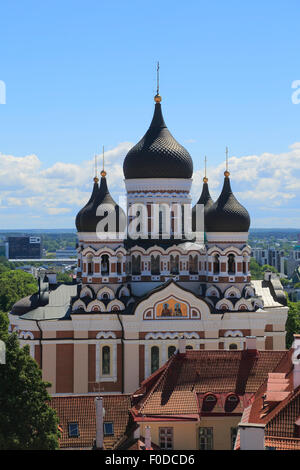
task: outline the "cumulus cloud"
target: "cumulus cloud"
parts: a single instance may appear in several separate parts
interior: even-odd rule
[[[90,196],[93,182],[95,163],[93,158],[78,164],[57,162],[45,169],[37,155],[17,156],[0,154],[0,226],[4,228],[6,220],[19,220],[24,225],[24,216],[29,224],[30,219],[42,219],[47,229],[57,217],[61,216],[61,221],[71,225],[76,213],[87,201]],[[230,156],[229,161],[232,188],[236,196],[249,211],[252,219],[252,227],[261,226],[292,226],[300,228],[299,215],[297,209],[300,193],[300,142],[295,142],[286,152],[278,154],[266,153],[258,155]],[[129,142],[123,142],[114,148],[105,150],[105,167],[110,191],[117,202],[121,201],[125,191],[123,176],[123,161],[124,157],[133,144]],[[224,161],[217,166],[207,168],[211,195],[215,199],[219,196],[224,176]],[[196,171],[193,176],[192,196],[195,202],[198,198],[202,189],[203,171]],[[98,174],[102,167],[102,154],[98,155]]]

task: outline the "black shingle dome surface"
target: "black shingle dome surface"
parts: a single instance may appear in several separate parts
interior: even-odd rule
[[[204,205],[204,229],[206,232],[206,215],[209,209],[214,203],[214,202],[211,197],[209,192],[208,183],[204,181],[203,185],[202,192],[199,199],[195,205],[192,209],[192,230],[196,232],[196,208],[197,204],[201,204]]]
[[[205,215],[205,228],[207,232],[248,232],[250,224],[250,217],[248,212],[236,199],[232,192],[229,178],[225,177],[222,191],[217,201],[210,207]]]
[[[169,131],[164,121],[160,103],[156,103],[153,118],[150,127],[144,136],[126,155],[123,165],[123,170],[125,179],[145,178],[178,178],[187,179],[192,177],[193,171],[193,163],[190,155],[186,149],[175,140]]]
[[[113,199],[110,194],[107,185],[106,177],[101,177],[100,188],[95,182],[91,197],[87,204],[81,209],[77,215],[75,223],[78,232],[96,232],[98,223],[108,214],[108,212],[114,211],[116,219],[116,232],[123,232],[126,226],[126,217],[123,210]],[[98,208],[100,211],[100,206],[102,206],[104,213],[102,216],[96,215]]]

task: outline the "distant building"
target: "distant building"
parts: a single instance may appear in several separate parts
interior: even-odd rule
[[[284,250],[278,250],[274,248],[265,249],[263,248],[252,248],[251,255],[261,266],[266,265],[266,264],[276,268],[279,273],[285,273],[285,261]]]
[[[56,257],[57,259],[61,259],[77,258],[78,253],[76,249],[77,248],[70,247],[66,247],[68,248],[56,250]]]
[[[7,238],[6,251],[6,257],[9,259],[16,259],[20,258],[25,259],[30,259],[34,258],[36,259],[40,259],[42,254],[42,244],[41,237],[33,236],[10,236]]]

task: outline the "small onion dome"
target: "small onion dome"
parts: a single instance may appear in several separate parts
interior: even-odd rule
[[[250,224],[250,217],[248,212],[237,200],[233,194],[231,189],[229,175],[225,175],[223,189],[218,199],[208,210],[205,217],[206,232],[248,232]]]
[[[199,199],[195,205],[192,209],[192,230],[196,232],[196,207],[199,203],[200,204],[204,205],[204,229],[206,232],[206,216],[207,212],[214,202],[211,197],[209,191],[208,184],[208,180],[205,176],[203,179],[203,185],[202,192]]]
[[[153,118],[150,127],[144,136],[127,154],[124,161],[123,168],[125,179],[146,178],[175,178],[186,179],[191,178],[193,171],[193,163],[190,155],[187,150],[176,141],[171,134],[165,124],[160,103],[161,99],[160,95],[155,95],[155,108]]]
[[[108,231],[117,232],[124,231],[126,226],[126,217],[124,211],[117,204],[113,199],[110,194],[108,190],[106,178],[105,176],[101,176],[100,187],[96,192],[95,197],[92,197],[90,203],[85,206],[81,212],[80,216],[80,220],[79,224],[81,232],[97,232],[97,224],[108,215],[111,210],[115,211],[116,228],[115,230],[108,227],[110,230]],[[97,211],[101,211],[101,207],[99,206],[103,206],[103,215],[97,215]]]
[[[76,227],[78,232],[82,232],[81,227],[80,221],[81,215],[86,208],[90,205],[91,205],[92,201],[95,199],[97,192],[99,189],[98,181],[99,181],[97,177],[95,177],[94,180],[93,190],[90,198],[86,205],[79,211],[76,217],[75,222]]]

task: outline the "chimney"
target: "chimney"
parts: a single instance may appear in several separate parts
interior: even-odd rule
[[[150,450],[151,448],[151,431],[150,426],[146,426],[145,429],[145,450]]]
[[[245,349],[248,351],[252,351],[256,353],[257,351],[256,336],[246,336]]]
[[[96,412],[96,449],[98,450],[102,450],[103,448],[103,398],[101,397],[97,397],[95,398]]]
[[[293,383],[294,391],[300,384],[300,335],[298,334],[294,334],[294,341],[292,346],[294,350],[293,353],[292,357],[293,367],[294,365],[293,372]]]
[[[179,353],[181,354],[185,354],[186,352],[186,340],[184,336],[180,336],[182,337],[179,337],[178,341]]]
[[[265,424],[246,423],[239,423],[240,439],[240,450],[265,450],[264,435]]]

